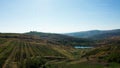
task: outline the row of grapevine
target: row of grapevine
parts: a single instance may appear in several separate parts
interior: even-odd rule
[[[1,46],[0,49],[0,68],[27,68],[25,67],[31,68],[35,68],[33,67],[37,68],[42,67],[40,66],[44,67],[44,64],[47,62],[45,58],[47,56],[54,58],[53,56],[57,56],[55,57],[59,56],[57,57],[64,56],[47,45],[44,45],[35,43],[31,43],[30,41],[18,39],[15,39],[10,41],[8,42],[10,43],[6,42],[7,44],[5,46]]]
[[[0,54],[0,68],[3,68],[1,67],[5,65],[4,64],[7,60],[7,59],[11,53],[14,48],[14,44],[16,44],[14,42],[10,42],[9,45],[5,46],[5,48]],[[0,47],[0,49],[1,49],[1,48]]]

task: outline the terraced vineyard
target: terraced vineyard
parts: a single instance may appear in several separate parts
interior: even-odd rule
[[[2,38],[0,38],[0,68],[35,68],[44,67],[45,63],[48,61],[58,59],[56,60],[60,59],[58,60],[64,59],[68,59],[72,58],[72,54],[66,50],[64,50],[63,46],[57,46],[49,44],[41,43],[40,42],[38,43],[35,41],[26,40],[13,38],[8,39]]]

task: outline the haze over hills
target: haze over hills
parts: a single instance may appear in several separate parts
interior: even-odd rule
[[[30,32],[28,32],[24,34],[29,35],[36,36],[38,38],[43,39],[47,39],[45,40],[51,41],[57,44],[61,43],[60,44],[62,43],[64,45],[73,45],[71,46],[80,45],[88,45],[89,44],[90,45],[92,41],[88,40],[90,39],[78,38],[74,37],[60,34],[50,33],[45,33],[33,31]]]
[[[120,36],[120,29],[116,29],[112,30],[96,30],[86,31],[80,32],[66,33],[65,35],[76,37],[82,38],[86,38],[97,39],[103,39],[113,36]]]

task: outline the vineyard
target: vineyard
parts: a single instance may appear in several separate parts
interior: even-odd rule
[[[67,45],[64,45],[64,43],[57,41],[57,42],[51,39],[45,39],[35,36],[20,34],[0,34],[0,68],[81,68],[79,67],[86,68],[119,68],[120,66],[119,61],[120,63],[120,57],[119,52],[120,54],[119,47],[119,37],[118,40],[115,38],[111,38],[113,39],[109,41],[107,40],[105,45],[104,43],[104,46],[94,48],[84,49],[76,49],[71,46]],[[64,41],[63,38],[61,41],[65,42]],[[114,41],[114,43],[112,42],[111,41]],[[115,45],[117,46],[114,46]]]
[[[72,54],[66,50],[65,51],[64,46],[57,46],[45,43],[40,43],[40,41],[35,41],[20,39],[12,38],[8,39],[4,38],[0,38],[0,68],[40,68],[38,67],[44,68],[46,63],[49,61],[53,60],[57,60],[68,59],[72,58]]]

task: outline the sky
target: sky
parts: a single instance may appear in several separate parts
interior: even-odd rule
[[[57,33],[65,33],[82,31],[93,30],[102,30],[119,29],[120,27],[120,0],[0,0],[0,32],[9,32],[22,33],[32,31],[44,32]]]

